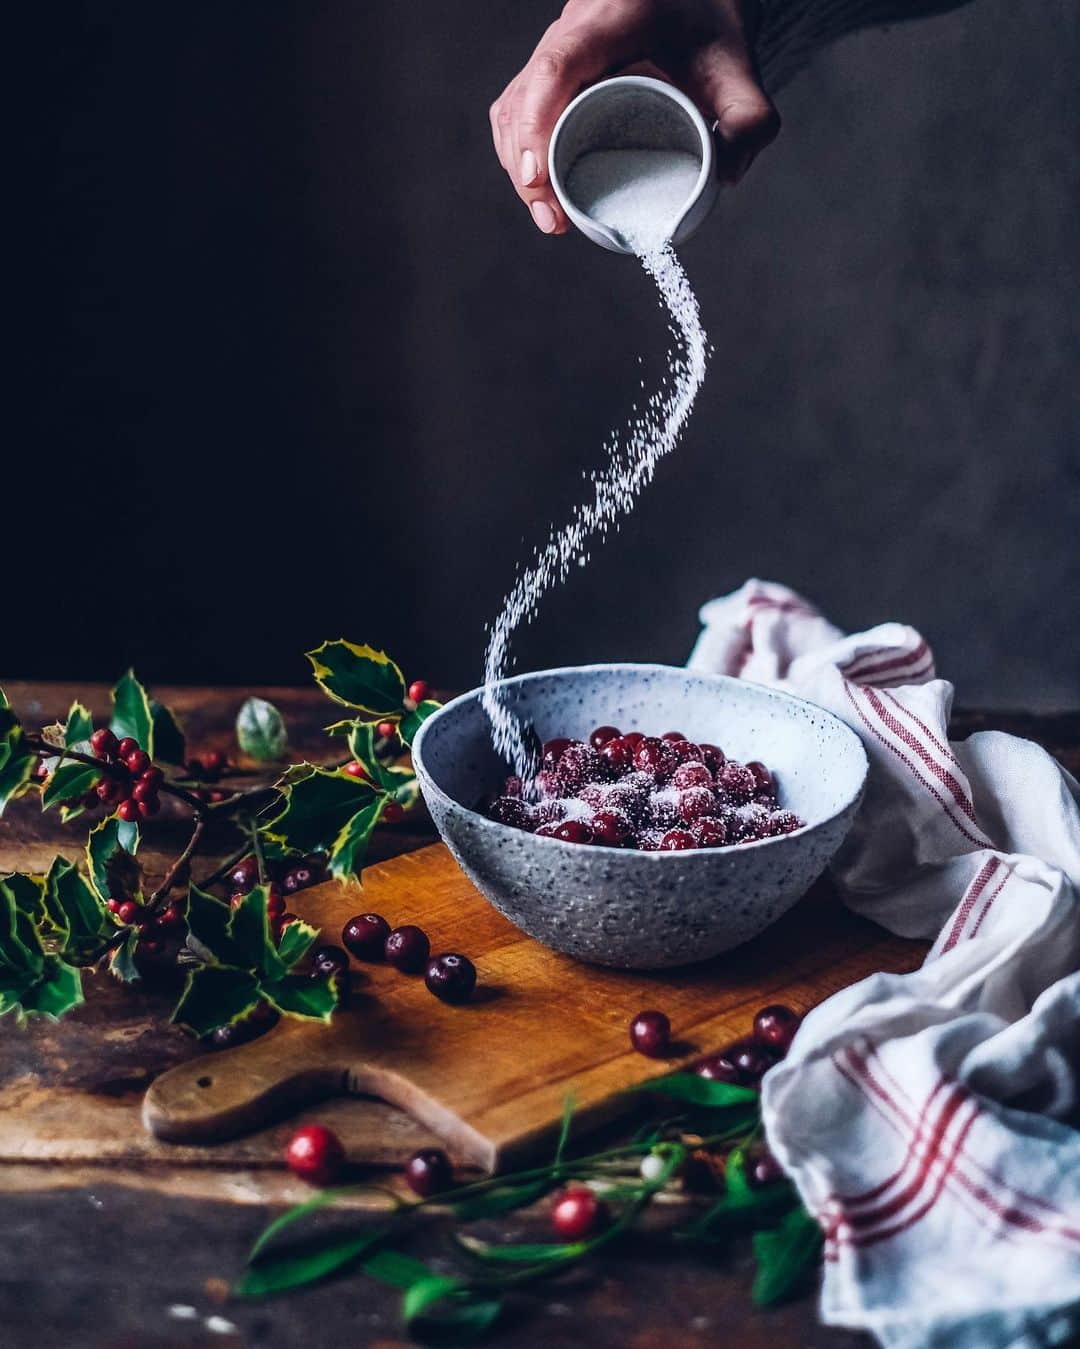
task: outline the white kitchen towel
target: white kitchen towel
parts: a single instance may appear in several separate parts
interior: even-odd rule
[[[751,579],[738,592],[705,605],[690,668],[736,675],[786,689],[832,711],[860,734],[871,762],[865,801],[832,870],[846,904],[892,931],[933,941],[922,968],[905,975],[876,974],[832,997],[808,1014],[787,1058],[763,1080],[763,1112],[769,1144],[826,1234],[822,1313],[826,1322],[871,1330],[889,1349],[991,1349],[1080,1343],[1080,1132],[1069,1125],[1080,1117],[1080,792],[1074,779],[1036,744],[990,731],[953,744],[946,738],[953,686],[936,677],[933,654],[917,631],[893,622],[846,637],[805,600],[783,586]]]

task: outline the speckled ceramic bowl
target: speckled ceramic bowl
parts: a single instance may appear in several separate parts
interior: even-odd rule
[[[822,709],[786,694],[739,680],[663,666],[620,664],[559,669],[520,676],[504,682],[510,703],[544,740],[562,735],[583,738],[601,723],[657,735],[671,728],[722,747],[732,758],[764,761],[777,775],[781,803],[808,823],[793,834],[738,847],[663,853],[580,845],[534,835],[491,821],[473,808],[483,796],[499,788],[508,772],[493,752],[478,689],[447,704],[424,724],[412,752],[424,798],[440,833],[463,870],[488,900],[516,926],[550,947],[586,961],[626,968],[659,968],[704,960],[745,942],[774,922],[803,895],[843,842],[861,798],[868,763],[860,740],[847,726]]]

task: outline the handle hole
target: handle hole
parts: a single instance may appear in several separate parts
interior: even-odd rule
[[[197,1086],[201,1088],[209,1088],[212,1084],[212,1079],[208,1076],[201,1076],[197,1081]]]

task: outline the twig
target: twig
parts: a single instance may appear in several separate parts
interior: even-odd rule
[[[204,890],[224,878],[251,850],[249,842],[245,841],[244,845],[234,854],[225,861],[213,872],[202,880],[196,883],[199,889]]]
[[[193,830],[186,846],[167,871],[160,885],[151,895],[147,903],[147,907],[152,913],[155,908],[174,886],[182,869],[190,859],[198,844],[207,822],[200,815],[196,820]]]
[[[27,746],[40,754],[79,762],[95,768],[104,775],[119,780],[126,780],[131,776],[128,770],[120,765],[116,765],[72,749],[54,746],[39,736],[26,735],[25,740]],[[188,791],[165,780],[158,787],[159,792],[171,795],[183,801],[191,807],[200,818],[206,813],[206,804]]]

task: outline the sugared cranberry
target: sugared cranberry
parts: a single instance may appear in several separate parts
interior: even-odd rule
[[[385,959],[401,972],[416,973],[423,969],[428,959],[430,951],[429,939],[422,929],[414,925],[403,925],[390,932],[385,941],[384,948]]]
[[[453,1181],[453,1171],[447,1155],[441,1149],[422,1149],[411,1156],[404,1169],[404,1179],[409,1188],[420,1197],[426,1198],[450,1188]]]
[[[622,847],[632,833],[632,825],[629,819],[619,810],[600,810],[591,818],[590,825],[595,843],[605,846]]]
[[[640,851],[659,851],[663,835],[659,830],[640,830],[635,836],[635,847]]]
[[[312,968],[320,974],[329,975],[348,970],[349,966],[348,956],[341,948],[331,945],[325,945],[317,947],[312,955]]]
[[[702,743],[700,747],[702,761],[710,770],[715,775],[727,760],[723,751],[717,746],[710,743]]]
[[[650,774],[658,783],[664,780],[677,768],[678,760],[667,742],[655,737],[647,737],[640,742],[634,751],[634,765],[637,770]]]
[[[382,822],[388,824],[393,824],[400,823],[404,818],[405,811],[401,803],[395,800],[388,800],[384,806],[381,817]]]
[[[139,804],[131,799],[122,800],[117,809],[117,813],[120,819],[125,822],[137,822],[140,816],[139,808]]]
[[[140,749],[138,742],[132,737],[124,737],[118,743],[116,750],[117,757],[121,759],[125,759],[132,753]]]
[[[728,1052],[744,1084],[755,1086],[776,1061],[776,1057],[763,1047],[751,1042],[740,1042],[730,1048]]]
[[[728,839],[728,833],[723,820],[717,817],[707,816],[696,820],[691,824],[690,829],[699,848],[709,848],[726,846]]]
[[[650,796],[643,812],[644,822],[653,828],[664,832],[676,826],[679,822],[678,801],[676,795],[658,792]]]
[[[755,781],[753,775],[744,765],[733,760],[727,760],[716,773],[716,784],[729,800],[738,804],[750,801],[755,789]]]
[[[668,1018],[662,1011],[648,1010],[639,1013],[631,1022],[629,1030],[632,1047],[639,1053],[652,1057],[663,1057],[668,1053],[670,1046],[670,1023]]]
[[[743,1085],[742,1075],[727,1051],[709,1056],[698,1063],[695,1069],[696,1074],[710,1081],[716,1081],[733,1085]]]
[[[599,1232],[607,1221],[607,1208],[589,1188],[575,1187],[566,1190],[556,1198],[552,1211],[552,1224],[555,1231],[564,1242],[580,1242]]]
[[[748,1159],[748,1164],[746,1172],[748,1180],[752,1188],[760,1188],[784,1179],[784,1173],[775,1157],[767,1147],[763,1147],[754,1152]]]
[[[550,770],[556,768],[563,753],[571,744],[578,743],[567,738],[559,737],[543,743],[542,750],[541,767]]]
[[[681,818],[689,824],[701,818],[713,815],[716,807],[716,799],[714,793],[706,787],[693,787],[681,792],[679,796],[678,811]]]
[[[549,821],[538,826],[534,832],[536,836],[552,838],[556,836],[556,832],[560,825],[560,821]]]
[[[667,731],[662,734],[661,739],[668,742],[686,741],[686,736],[678,731]]]
[[[599,750],[606,744],[615,739],[621,738],[619,730],[615,727],[606,725],[595,728],[589,736],[589,743],[593,749]]]
[[[606,742],[599,749],[600,756],[609,773],[616,777],[630,770],[633,764],[633,748],[625,737],[617,737]]]
[[[782,1055],[786,1054],[800,1025],[800,1017],[789,1007],[779,1004],[772,1004],[760,1009],[754,1017],[753,1032],[757,1041],[772,1050]]]
[[[755,796],[764,797],[771,800],[775,792],[775,785],[772,775],[766,766],[759,761],[750,761],[745,766],[755,779]]]
[[[773,811],[767,822],[769,836],[777,837],[791,833],[798,829],[803,827],[803,821],[790,810]]]
[[[429,693],[429,684],[424,680],[415,680],[409,686],[407,692],[408,698],[413,702],[418,704],[427,700]]]
[[[702,758],[700,746],[688,740],[668,742],[680,763],[695,762],[701,762]]]
[[[369,776],[367,770],[361,762],[353,760],[347,763],[342,767],[344,773],[357,779],[365,779]]]
[[[463,1003],[469,999],[475,986],[477,975],[475,967],[468,958],[456,953],[446,953],[429,960],[425,975],[425,984],[429,991],[443,1001],[454,1004]]]
[[[342,936],[343,945],[357,959],[370,961],[383,959],[386,940],[391,930],[386,920],[378,914],[370,913],[355,916],[347,922],[343,929]]]
[[[631,750],[635,750],[637,746],[646,738],[642,732],[633,731],[625,734],[622,738],[630,745]]]
[[[679,765],[672,777],[672,786],[681,789],[688,789],[694,787],[705,787],[711,789],[714,784],[712,774],[702,761],[688,761]]]
[[[603,781],[607,776],[603,760],[596,750],[587,745],[576,743],[569,746],[563,753],[555,770],[560,789],[564,796],[574,796],[585,784]]]
[[[491,819],[514,828],[525,829],[531,828],[534,822],[531,805],[519,797],[503,795],[495,799],[491,806],[489,813]]]
[[[93,732],[90,742],[95,755],[106,758],[111,757],[115,754],[118,748],[118,742],[114,733],[108,728],[101,728]]]
[[[664,851],[689,850],[696,848],[697,844],[693,834],[687,830],[677,828],[667,831],[660,840],[659,850]]]
[[[140,912],[139,906],[134,902],[129,900],[121,903],[117,911],[117,916],[123,924],[132,924],[136,919]]]
[[[592,834],[588,826],[580,820],[566,820],[554,827],[551,836],[566,842],[581,844],[592,842]]]
[[[315,1124],[302,1127],[292,1137],[286,1150],[286,1161],[289,1168],[295,1175],[313,1185],[325,1186],[333,1183],[343,1168],[345,1161],[344,1150],[336,1134],[324,1126]]]

